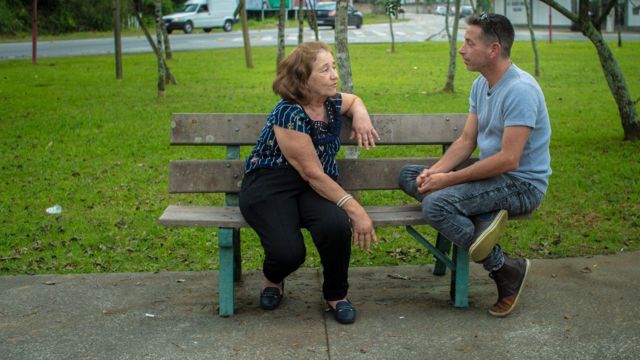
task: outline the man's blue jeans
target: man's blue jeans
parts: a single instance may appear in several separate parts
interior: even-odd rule
[[[427,222],[440,233],[459,247],[468,250],[474,239],[474,220],[476,216],[480,216],[503,209],[507,210],[510,216],[530,213],[539,206],[545,195],[533,185],[514,176],[507,174],[488,179],[455,185],[436,191],[425,196],[417,191],[416,177],[427,167],[419,165],[408,165],[402,168],[399,178],[399,184],[401,189],[422,203],[422,212]],[[504,255],[499,245],[496,245],[489,256],[483,262],[484,268],[489,271],[495,271],[501,268],[504,263]]]

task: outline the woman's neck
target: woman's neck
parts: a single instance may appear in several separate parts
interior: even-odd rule
[[[312,98],[306,106],[310,108],[317,109],[324,108],[324,104],[326,99],[322,97],[315,97],[317,98]]]
[[[306,105],[303,106],[305,111],[313,120],[320,121],[327,121],[326,108],[325,110],[324,102],[317,99],[311,101]]]

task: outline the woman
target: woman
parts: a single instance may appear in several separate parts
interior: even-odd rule
[[[338,93],[336,89],[338,78],[332,53],[325,43],[309,42],[300,45],[279,64],[276,78],[272,86],[275,93],[282,97],[268,117],[257,143],[246,163],[246,171],[240,194],[240,208],[244,217],[259,236],[265,252],[263,267],[264,283],[260,296],[260,306],[267,310],[275,309],[280,303],[284,293],[284,279],[302,265],[307,254],[300,228],[308,228],[319,253],[324,271],[323,295],[337,322],[348,324],[355,321],[356,310],[347,298],[348,282],[348,268],[352,242],[369,251],[371,241],[377,244],[373,223],[361,205],[336,182],[338,171],[335,158],[340,146],[339,138],[342,114],[352,118],[352,138],[356,137],[359,145],[368,149],[379,138],[362,100],[352,94]]]

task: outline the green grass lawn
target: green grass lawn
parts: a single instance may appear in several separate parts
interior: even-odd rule
[[[172,159],[203,159],[222,155],[221,149],[169,147],[170,116],[172,112],[268,112],[278,99],[270,90],[275,68],[276,48],[254,48],[254,70],[245,69],[242,49],[178,52],[169,63],[179,85],[167,87],[166,98],[157,98],[155,59],[151,54],[127,55],[124,59],[124,80],[116,81],[112,56],[42,59],[34,66],[29,60],[0,62],[0,182],[0,273],[10,274],[217,269],[217,235],[212,229],[162,228],[155,223],[165,207],[170,203],[223,204],[221,195],[168,195],[168,162]],[[540,83],[546,95],[553,129],[551,148],[553,173],[547,198],[531,220],[510,222],[501,243],[508,252],[533,257],[562,257],[640,250],[640,142],[624,142],[616,106],[608,89],[592,45],[585,42],[539,43],[542,72]],[[388,53],[389,44],[350,46],[355,92],[365,100],[371,113],[420,113],[467,112],[468,90],[476,74],[468,73],[458,58],[455,94],[442,94],[448,63],[446,43],[402,44],[396,44],[397,53]],[[380,246],[370,254],[354,251],[354,266],[431,263],[432,257],[401,228],[386,228],[379,231]],[[613,48],[635,100],[640,94],[640,69],[637,65],[640,43],[625,43],[623,48]],[[243,268],[255,269],[261,266],[262,250],[252,230],[243,230]],[[420,156],[437,153],[437,149],[409,146],[401,150],[379,147],[361,156]],[[369,204],[398,204],[412,201],[400,192],[365,192],[362,200]],[[533,56],[529,43],[521,42],[514,47],[513,61],[525,70],[533,71]],[[310,243],[306,266],[320,266],[317,254]],[[44,210],[58,203],[64,208],[60,215],[48,215]],[[433,238],[433,231],[423,226],[424,233]]]

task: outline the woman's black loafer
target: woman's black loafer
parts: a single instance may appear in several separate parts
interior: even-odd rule
[[[265,310],[272,310],[278,307],[283,297],[283,295],[278,288],[274,287],[267,287],[263,289],[260,295],[260,307]]]
[[[328,310],[334,314],[334,318],[340,323],[345,324],[350,324],[354,322],[356,318],[356,310],[352,303],[348,300],[339,301],[336,305],[334,310],[330,305]]]

